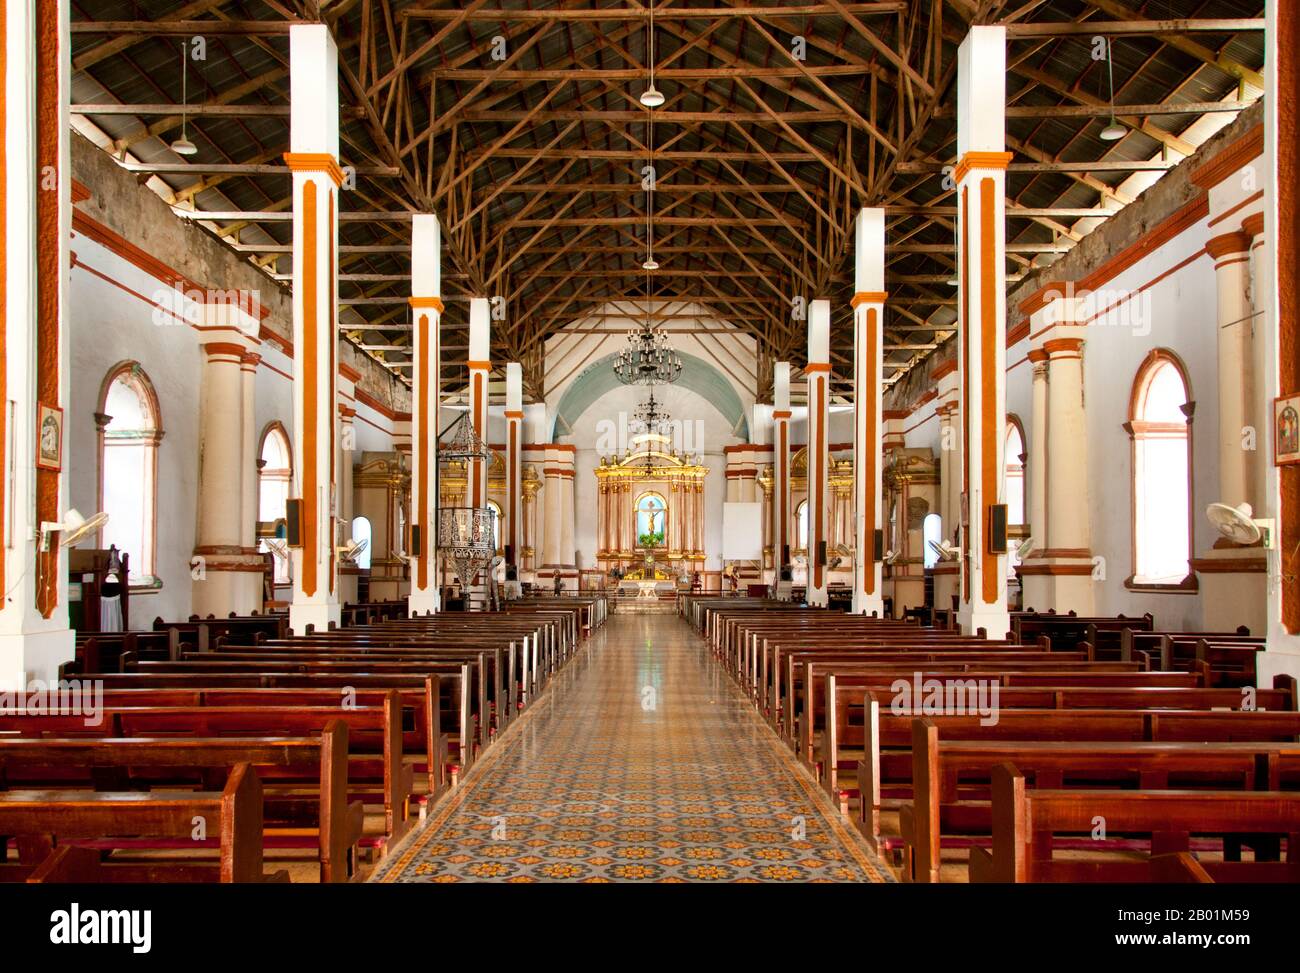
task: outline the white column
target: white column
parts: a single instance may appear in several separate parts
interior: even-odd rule
[[[290,31],[291,129],[290,150],[284,157],[292,171],[293,201],[294,436],[296,492],[301,501],[300,546],[294,549],[294,588],[289,621],[294,634],[302,634],[310,624],[320,631],[339,621],[336,551],[336,459],[337,253],[336,194],[344,179],[338,160],[338,89],[337,50],[328,28],[321,24],[294,24]]]
[[[990,638],[1003,638],[1009,630],[1005,554],[992,551],[988,527],[993,506],[1002,504],[1002,458],[1005,422],[1005,171],[1011,155],[1005,151],[1004,123],[1006,54],[1005,27],[975,25],[958,48],[958,163],[953,175],[957,188],[958,223],[960,371],[963,442],[963,480],[968,522],[964,528],[959,623],[968,634],[982,628]]]
[[[248,553],[254,553],[257,545],[256,528],[259,512],[257,464],[256,383],[257,370],[262,356],[253,352],[246,352],[241,360],[242,411],[241,434],[241,499],[240,546]],[[257,589],[257,608],[261,608],[261,579],[259,575]]]
[[[1030,349],[1027,356],[1032,368],[1032,389],[1029,458],[1029,528],[1037,549],[1045,549],[1048,545],[1047,500],[1047,484],[1049,425],[1048,394],[1048,353],[1041,348]]]
[[[407,609],[412,616],[440,610],[440,592],[437,555],[438,503],[439,498],[437,448],[440,364],[440,318],[445,308],[440,296],[440,224],[433,214],[417,214],[412,217],[411,295],[414,353],[412,376],[412,467],[409,527],[411,533],[410,556],[411,585]]]
[[[790,365],[787,361],[774,364],[773,459],[774,487],[773,507],[774,544],[774,561],[778,583],[783,569],[790,566],[790,536],[791,520],[789,463],[790,459]]]
[[[70,224],[68,4],[9,2],[3,5],[3,88],[0,124],[7,155],[2,177],[4,246],[0,250],[0,336],[5,354],[0,369],[0,463],[4,475],[0,493],[0,632],[0,690],[24,689],[29,679],[53,680],[60,664],[73,658],[74,637],[69,627],[66,552],[59,549],[56,531],[46,552],[37,539],[42,522],[63,522],[68,494],[68,451],[54,432],[41,436],[42,405],[57,411],[69,403],[66,309]],[[48,468],[35,463],[41,444],[55,447]],[[64,414],[63,437],[68,436],[74,418]]]
[[[256,514],[246,508],[248,470],[255,466],[254,451],[247,447],[252,419],[246,408],[245,344],[231,333],[226,340],[205,342],[200,394],[199,492],[192,578],[192,612],[201,615],[247,614],[261,606],[263,564],[260,557],[251,554],[251,533]],[[224,307],[204,307],[205,325],[216,330],[224,326],[217,321]]]
[[[1095,612],[1095,587],[1091,546],[1087,425],[1084,406],[1082,326],[1057,328],[1055,337],[1044,342],[1043,349],[1048,354],[1046,463],[1046,536],[1039,557],[1044,557],[1052,569],[1053,601],[1044,607],[1086,616]]]
[[[829,382],[830,366],[829,355],[830,305],[829,300],[819,299],[810,303],[808,321],[808,362],[805,369],[808,380],[808,501],[809,533],[807,601],[811,605],[826,606],[828,598],[828,558],[825,554],[829,523],[829,472],[828,468]]]
[[[506,501],[504,509],[505,523],[502,533],[509,559],[508,563],[518,569],[521,563],[522,531],[522,486],[523,408],[522,367],[517,361],[506,364]]]
[[[883,528],[882,493],[882,390],[884,317],[884,209],[866,207],[859,212],[854,229],[855,294],[852,300],[854,319],[854,415],[855,419],[852,530],[854,549],[854,573],[852,612],[883,617],[882,566],[875,556],[875,534]]]
[[[1234,231],[1211,238],[1205,247],[1215,262],[1217,291],[1218,411],[1218,452],[1219,480],[1217,501],[1236,506],[1244,502],[1258,505],[1250,453],[1243,446],[1244,429],[1249,426],[1259,429],[1250,401],[1253,368],[1252,329],[1249,270],[1251,237],[1243,231]]]
[[[558,470],[549,461],[544,471],[543,499],[544,507],[543,523],[544,541],[542,556],[540,563],[542,576],[538,581],[549,581],[552,573],[560,565],[562,492],[561,481]]]

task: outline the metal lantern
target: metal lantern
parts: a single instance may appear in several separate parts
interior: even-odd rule
[[[441,507],[438,512],[438,548],[441,554],[453,564],[462,585],[468,587],[475,583],[480,572],[487,567],[496,553],[494,541],[496,513],[490,508],[458,507]]]
[[[480,572],[489,565],[496,552],[496,513],[490,507],[439,507],[438,512],[437,548],[442,555],[454,565],[461,585],[466,588],[474,584]],[[475,429],[467,411],[461,415],[439,439],[437,454],[440,469],[455,464],[487,463],[490,457],[490,449]]]

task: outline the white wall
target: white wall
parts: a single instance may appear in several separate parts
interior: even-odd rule
[[[164,434],[157,452],[156,573],[163,585],[157,591],[132,590],[131,627],[148,628],[156,617],[181,620],[191,613],[190,561],[195,544],[198,489],[199,424],[204,334],[158,310],[158,301],[167,285],[102,244],[75,232],[72,243],[77,265],[71,270],[69,327],[71,394],[65,420],[72,505],[87,515],[97,510],[98,458],[95,420],[101,383],[111,367],[124,360],[138,361],[156,391]],[[265,340],[258,350],[262,357],[255,382],[257,435],[277,419],[293,437],[292,358],[277,345]],[[393,449],[393,420],[363,402],[355,401],[357,451]]]
[[[164,434],[157,453],[157,521],[155,571],[163,583],[158,592],[131,594],[131,627],[148,628],[156,616],[174,620],[190,613],[191,589],[189,562],[194,548],[196,527],[201,350],[197,331],[185,324],[155,325],[153,297],[163,284],[104,247],[75,233],[72,243],[78,265],[72,269],[69,299],[71,398],[65,421],[72,505],[88,516],[97,509],[98,457],[95,419],[101,383],[109,370],[121,360],[138,360],[157,393]],[[81,546],[95,546],[92,539]]]

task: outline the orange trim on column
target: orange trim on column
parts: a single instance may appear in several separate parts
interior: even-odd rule
[[[1300,246],[1297,237],[1300,215],[1296,200],[1296,180],[1300,178],[1295,147],[1300,136],[1295,109],[1300,98],[1300,78],[1294,57],[1284,55],[1276,60],[1277,98],[1276,167],[1272,184],[1277,187],[1276,270],[1274,277],[1278,291],[1278,341],[1279,395],[1286,396],[1300,392],[1300,342],[1297,335],[1297,282],[1300,278]],[[1300,634],[1300,584],[1297,580],[1300,545],[1300,465],[1289,464],[1278,467],[1280,498],[1279,524],[1281,557],[1281,624],[1288,633]],[[1276,4],[1276,51],[1293,53],[1300,44],[1300,29],[1295,4]]]
[[[508,420],[507,471],[507,503],[506,507],[507,527],[505,535],[508,539],[513,564],[517,564],[518,548],[516,506],[518,459],[518,438],[519,420],[511,416]]]
[[[484,373],[474,368],[475,364],[471,363],[471,369],[475,369],[473,377],[471,400],[471,421],[476,433],[482,438],[485,434],[480,418],[482,409],[483,387]],[[471,471],[471,479],[470,506],[482,506],[483,498],[480,494],[481,484],[483,473],[483,460],[473,460]]]
[[[778,515],[777,543],[775,553],[776,561],[782,561],[784,552],[789,543],[787,498],[788,490],[788,422],[782,420],[779,424],[778,463],[778,472],[777,483],[778,501],[776,507]],[[778,564],[778,570],[783,564]],[[783,414],[788,417],[789,412]]]
[[[429,394],[431,363],[429,353],[429,318],[427,314],[420,314],[417,323],[417,360],[420,364],[420,375],[417,392],[418,429],[421,442],[417,444],[419,457],[417,469],[419,508],[412,520],[421,527],[420,550],[414,553],[418,556],[417,587],[422,591],[428,588],[428,546],[427,535],[431,532],[426,521],[429,508],[429,450],[430,446],[429,423]]]
[[[823,377],[814,378],[816,415],[818,416],[814,458],[815,516],[815,531],[810,553],[814,563],[814,587],[821,588],[824,583],[824,567],[819,556],[821,545],[824,539],[826,439],[826,391],[827,379]]]
[[[329,286],[328,301],[329,313],[327,318],[329,354],[328,391],[331,404],[337,401],[337,311],[335,306],[337,291],[336,273],[337,255],[337,236],[335,218],[336,193],[331,189],[328,199],[328,244],[329,248],[328,277]],[[327,541],[329,570],[328,585],[331,594],[335,593],[338,528],[337,519],[336,475],[337,447],[335,436],[337,424],[335,410],[331,407],[327,412],[329,423],[329,473],[330,527]]]
[[[445,306],[443,302],[439,297],[433,296],[424,296],[422,297],[412,296],[409,300],[410,307],[418,309],[430,309],[435,311],[440,315],[445,312]]]
[[[1232,254],[1245,254],[1249,249],[1252,241],[1251,236],[1242,231],[1232,231],[1209,238],[1206,242],[1205,249],[1210,256],[1216,259]]]
[[[1013,158],[1013,153],[1007,152],[975,151],[967,151],[958,162],[952,173],[953,182],[959,184],[972,169],[992,169],[1005,170]]]
[[[60,285],[67,269],[60,266],[60,224],[61,192],[37,192],[35,206],[36,228],[36,305],[37,321],[35,375],[36,403],[60,408]],[[36,172],[63,173],[60,162],[61,104],[59,87],[60,69],[60,3],[37,3],[33,5],[36,57]],[[36,607],[44,618],[51,619],[58,604],[59,546],[53,543],[49,551],[36,554]],[[39,468],[35,469],[35,521],[59,521],[61,472]],[[63,462],[68,462],[65,436]],[[33,456],[22,458],[22,462],[35,461]]]
[[[7,441],[11,431],[7,426],[8,408],[7,369],[8,365],[7,344],[7,231],[7,192],[0,192],[0,474],[6,483],[9,478],[9,452]],[[7,91],[7,18],[0,15],[0,173],[7,172]],[[8,591],[5,552],[8,548],[6,490],[0,487],[0,592]]]
[[[875,577],[874,535],[877,528],[876,517],[876,482],[879,459],[879,418],[876,412],[876,389],[878,382],[876,367],[878,333],[877,309],[872,307],[867,309],[864,356],[865,364],[863,385],[855,389],[855,397],[862,402],[865,411],[864,440],[860,448],[866,483],[866,490],[863,502],[864,515],[863,550],[871,553],[863,562],[863,590],[868,596],[875,593]]]
[[[996,460],[999,442],[999,418],[997,414],[997,330],[998,250],[996,244],[996,184],[992,178],[983,178],[980,185],[981,259],[981,312],[980,329],[981,353],[981,512],[983,531],[983,547],[982,594],[985,604],[996,602],[999,587],[998,556],[990,550],[988,524],[989,512],[998,499],[998,483],[1002,475]]]
[[[317,589],[318,557],[317,533],[318,455],[317,404],[318,394],[318,291],[317,270],[318,222],[316,181],[308,179],[303,184],[303,256],[302,277],[303,286],[302,391],[303,400],[302,483],[302,518],[299,531],[302,542],[302,592],[309,597],[315,595]]]
[[[883,304],[887,299],[888,293],[882,290],[881,292],[856,292],[850,302],[852,308],[856,309],[860,305],[864,303],[879,303]]]
[[[330,176],[336,187],[341,187],[345,180],[344,173],[334,156],[328,153],[299,153],[287,152],[282,156],[289,169],[294,172],[324,173]]]
[[[960,427],[962,456],[962,496],[966,498],[967,523],[962,526],[961,537],[962,558],[961,589],[961,601],[970,601],[970,576],[969,505],[970,471],[969,428],[971,420],[970,413],[970,381],[969,232],[969,211],[968,188],[963,185],[961,195],[961,228],[960,277],[961,287],[959,331],[962,358]]]

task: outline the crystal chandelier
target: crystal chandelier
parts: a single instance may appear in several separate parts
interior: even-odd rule
[[[439,552],[455,566],[456,574],[464,588],[471,586],[482,570],[488,566],[495,555],[495,512],[491,508],[463,507],[439,507],[437,545]],[[469,413],[465,411],[440,438],[436,456],[441,469],[461,464],[468,470],[473,462],[486,464],[490,457],[490,449],[474,428]]]
[[[663,425],[669,422],[671,418],[669,414],[656,399],[653,386],[651,386],[648,398],[638,406],[633,414],[634,420],[645,426],[647,432],[659,432]]]
[[[683,365],[681,359],[669,344],[667,336],[663,329],[652,326],[648,313],[646,321],[641,328],[627,335],[627,345],[619,354],[612,368],[619,381],[626,385],[647,385],[672,384],[680,375]]]

